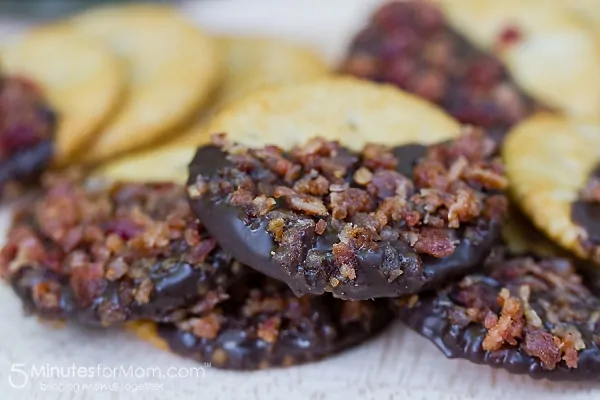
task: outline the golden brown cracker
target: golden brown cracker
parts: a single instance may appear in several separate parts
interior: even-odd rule
[[[566,257],[569,253],[550,240],[532,224],[522,212],[515,207],[510,207],[508,214],[502,222],[501,231],[501,237],[511,254],[516,255],[535,255],[541,257]]]
[[[573,12],[583,19],[585,19],[596,32],[598,34],[600,34],[600,27],[598,26],[600,23],[600,9],[599,4],[597,0],[559,0],[569,11]]]
[[[157,325],[155,322],[145,321],[136,321],[134,322],[130,322],[125,325],[126,330],[131,332],[136,335],[140,339],[150,343],[154,346],[161,350],[165,351],[169,351],[169,346],[165,340],[159,337],[157,330]]]
[[[100,166],[93,174],[108,178],[112,180],[131,181],[139,181],[143,182],[152,181],[158,182],[165,181],[169,181],[181,184],[185,184],[188,176],[188,165],[195,153],[196,149],[195,145],[189,145],[173,144],[152,149],[123,156]]]
[[[296,83],[322,77],[329,72],[327,65],[319,55],[307,48],[282,40],[271,38],[258,38],[235,36],[217,37],[217,43],[225,63],[225,76],[221,87],[219,91],[217,105],[225,104],[262,86],[267,85]]]
[[[119,54],[127,65],[128,75],[128,92],[122,108],[114,118],[102,131],[82,161],[92,163],[147,145],[164,138],[189,119],[208,98],[213,88],[217,84],[220,71],[218,53],[212,40],[196,27],[168,7],[149,5],[131,5],[98,8],[72,18],[73,25],[85,34],[103,41]]]
[[[329,71],[323,60],[316,54],[304,47],[277,39],[263,38],[231,37],[217,37],[218,48],[224,63],[224,78],[212,101],[212,105],[193,126],[173,140],[159,147],[143,150],[134,154],[125,155],[99,167],[96,173],[115,179],[141,181],[145,180],[156,181],[168,180],[184,184],[187,177],[187,166],[195,151],[196,146],[207,143],[210,138],[206,128],[212,113],[232,99],[237,98],[262,86],[272,84],[287,84],[306,81],[327,75]]]
[[[562,116],[542,113],[529,118],[510,130],[503,148],[503,155],[506,165],[506,170],[515,200],[524,212],[540,230],[557,243],[581,257],[589,256],[580,243],[580,238],[586,233],[571,220],[571,203],[577,199],[579,192],[587,182],[589,172],[595,167],[600,158],[600,119],[572,120]]]
[[[561,1],[535,0],[437,0],[442,6],[451,24],[475,44],[487,51],[493,52],[505,63],[513,78],[526,92],[545,104],[577,116],[592,116],[597,114],[600,109],[600,65],[600,36],[594,34],[593,29],[573,13],[566,11]]]
[[[316,53],[309,49],[294,43],[273,38],[268,38],[233,36],[216,37],[217,46],[222,58],[224,71],[222,83],[216,92],[209,109],[204,111],[196,124],[174,141],[181,144],[194,143],[205,140],[209,136],[206,129],[214,113],[228,103],[245,95],[263,86],[289,84],[303,82],[327,76],[330,72],[324,60]]]
[[[124,74],[119,59],[102,43],[82,35],[65,25],[51,25],[32,30],[16,41],[11,43],[1,51],[3,69],[9,73],[20,74],[30,77],[41,85],[52,106],[58,113],[58,126],[54,159],[56,164],[64,165],[78,155],[115,111],[122,93]]]
[[[351,149],[359,149],[367,142],[383,143],[390,145],[408,143],[432,143],[458,136],[460,132],[459,124],[435,105],[393,87],[346,77],[320,79],[305,83],[261,89],[234,102],[216,115],[208,129],[210,133],[226,132],[231,140],[254,146],[274,144],[287,149],[312,137],[319,136],[332,140],[339,140]]]

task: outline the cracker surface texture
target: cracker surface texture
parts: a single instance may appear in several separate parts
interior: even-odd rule
[[[600,160],[600,119],[574,121],[561,116],[542,113],[535,115],[518,125],[509,133],[503,149],[503,156],[506,166],[506,171],[515,200],[524,212],[540,230],[560,245],[581,257],[589,256],[580,245],[579,238],[586,233],[571,220],[571,204],[577,200],[579,192],[585,186],[589,174]]]
[[[358,150],[368,142],[396,145],[411,143],[429,144],[456,137],[461,133],[459,124],[435,105],[388,85],[383,85],[346,77],[320,79],[305,83],[267,88],[252,93],[234,102],[217,114],[208,128],[209,133],[226,133],[231,140],[256,147],[272,143],[283,148],[290,148],[316,136],[329,140],[339,140],[351,149]]]
[[[506,65],[516,82],[528,93],[546,105],[577,116],[592,116],[597,114],[600,107],[600,76],[597,72],[600,68],[600,35],[595,34],[592,24],[587,24],[573,12],[569,12],[561,1],[533,0],[463,0],[459,1],[447,0],[438,0],[452,25],[476,45],[487,51],[495,53]]]
[[[82,33],[101,40],[120,55],[128,73],[128,92],[122,108],[109,125],[104,128],[82,161],[92,163],[147,145],[165,138],[192,117],[207,100],[213,88],[218,82],[220,71],[218,53],[211,39],[173,10],[165,6],[134,5],[128,6],[102,7],[74,17],[73,23]]]
[[[7,73],[24,75],[34,80],[42,87],[52,106],[58,112],[58,125],[54,161],[58,165],[65,165],[81,153],[101,128],[114,113],[119,105],[123,87],[124,71],[118,58],[110,49],[100,42],[80,34],[66,25],[49,25],[32,30],[18,40],[11,43],[1,51],[2,67]]]

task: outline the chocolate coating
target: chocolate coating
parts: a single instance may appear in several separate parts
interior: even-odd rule
[[[211,337],[200,337],[189,330],[183,330],[172,324],[161,324],[158,328],[158,335],[166,341],[171,350],[178,354],[203,362],[210,362],[213,367],[238,370],[252,370],[276,367],[286,367],[318,360],[364,342],[382,330],[392,319],[391,313],[382,301],[346,302],[327,296],[306,296],[299,299],[283,284],[256,274],[252,278],[232,287],[227,291],[230,298],[219,304],[210,314],[217,316],[218,332],[210,332],[205,335]]]
[[[136,320],[148,320],[160,322],[169,322],[178,320],[183,314],[186,307],[196,304],[208,290],[222,290],[233,280],[240,279],[244,272],[244,267],[239,265],[231,269],[233,262],[230,256],[218,251],[201,265],[192,265],[175,258],[162,260],[151,267],[148,275],[154,289],[148,301],[141,303],[132,298],[132,293],[141,285],[141,281],[125,279],[106,282],[101,291],[89,305],[82,305],[70,282],[69,276],[61,275],[50,270],[28,267],[22,268],[11,280],[12,287],[23,303],[26,312],[51,320],[72,320],[87,326],[100,327]],[[35,299],[35,292],[40,285],[57,287],[59,295],[57,307],[43,307]],[[114,320],[109,319],[111,314],[115,316]]]
[[[488,262],[484,274],[466,276],[461,282],[451,284],[436,293],[419,295],[417,299],[400,299],[392,301],[392,307],[403,322],[436,345],[449,358],[461,358],[476,363],[504,369],[513,374],[526,374],[535,379],[568,380],[574,381],[597,380],[600,376],[600,300],[590,293],[567,260],[553,259],[535,261],[530,258],[517,259]],[[520,310],[525,310],[523,297],[518,294],[523,286],[528,286],[530,292],[527,301],[541,321],[540,326],[530,321],[528,315],[513,316],[506,326],[515,327],[522,331],[514,336],[515,343],[509,343],[510,335],[496,350],[484,351],[486,341],[494,338],[486,321],[490,312],[503,318],[498,300],[501,289],[508,288],[512,296],[519,296]],[[560,331],[574,331],[580,334],[584,349],[577,348],[575,365],[568,366],[566,360],[573,362],[572,353],[571,358],[551,340],[557,341],[567,347],[568,340]],[[539,331],[550,338],[550,344],[533,340]]]
[[[42,193],[17,212],[7,243],[0,253],[0,275],[11,284],[27,311],[43,318],[73,320],[88,326],[110,326],[141,319],[163,322],[176,321],[185,315],[184,309],[202,301],[209,291],[221,291],[243,276],[246,269],[219,248],[191,212],[182,187],[171,184],[147,184],[127,183],[105,184],[96,188],[90,182],[59,176],[46,181]]]
[[[573,222],[585,229],[588,237],[587,237],[586,241],[595,244],[600,244],[600,203],[591,199],[582,199],[580,198],[572,203],[571,210],[571,215]],[[600,164],[590,174],[588,180],[592,182],[600,178]]]
[[[368,79],[392,84],[437,104],[462,123],[483,127],[496,141],[501,141],[510,127],[540,107],[517,87],[499,60],[491,54],[484,53],[451,27],[443,14],[432,1],[396,1],[384,5],[375,11],[366,25],[355,37],[349,47],[346,58],[341,67],[341,71]],[[522,33],[514,29],[499,33],[497,46],[509,46],[520,39]]]
[[[50,163],[53,155],[53,144],[57,118],[54,112],[44,100],[39,90],[33,83],[21,78],[7,77],[0,77],[0,193],[6,184],[11,183],[27,184],[35,181]]]
[[[297,295],[331,292],[338,298],[357,300],[381,297],[396,297],[434,288],[454,277],[463,275],[479,265],[486,256],[499,233],[497,221],[483,218],[455,229],[447,229],[451,242],[459,242],[453,253],[446,257],[438,258],[425,254],[419,254],[406,242],[398,239],[380,242],[377,249],[365,249],[356,252],[356,278],[349,281],[340,280],[336,286],[331,284],[331,271],[336,268],[332,261],[331,248],[339,241],[336,230],[328,230],[320,235],[303,234],[299,243],[305,256],[325,260],[322,267],[311,270],[299,266],[286,267],[273,257],[277,245],[268,230],[269,221],[265,219],[251,223],[246,222],[242,207],[232,205],[223,197],[205,195],[192,198],[191,203],[193,209],[219,244],[242,263],[278,280],[286,282]],[[233,168],[234,164],[228,160],[226,153],[216,146],[206,146],[199,148],[189,167],[190,175],[188,185],[194,185],[198,178],[218,176],[221,171]],[[410,177],[415,163],[427,153],[427,147],[413,144],[394,148],[392,152],[398,159],[396,170]],[[394,261],[402,271],[399,276],[393,276],[385,269],[386,259]]]

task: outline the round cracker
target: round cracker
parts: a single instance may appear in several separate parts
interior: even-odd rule
[[[533,225],[522,212],[515,207],[510,207],[508,214],[502,222],[501,229],[501,236],[502,240],[512,255],[533,255],[541,257],[563,257],[569,253],[546,237],[545,235],[538,230]]]
[[[600,159],[600,119],[572,120],[565,117],[543,113],[532,116],[515,127],[508,135],[503,150],[503,155],[506,165],[506,171],[516,201],[525,213],[540,230],[560,245],[586,259],[589,255],[582,247],[579,240],[584,233],[582,229],[571,221],[571,203],[577,199],[579,191],[585,186],[589,174]]]
[[[600,24],[600,7],[598,7],[599,4],[597,0],[561,0],[564,4],[569,10],[574,12],[581,17],[585,19],[590,23],[591,23],[597,33],[600,33],[600,27],[597,26]]]
[[[42,88],[59,115],[54,160],[56,164],[63,165],[76,157],[113,112],[118,104],[122,92],[123,70],[119,60],[104,44],[84,36],[64,25],[51,25],[30,31],[23,37],[4,48],[2,52],[2,68],[9,73],[26,75],[34,79]]]
[[[528,93],[547,105],[578,116],[596,115],[600,106],[600,36],[594,34],[593,29],[572,12],[568,12],[560,1],[536,0],[464,0],[460,1],[446,0],[438,0],[454,28],[466,35],[468,39],[486,51],[494,52],[505,64],[516,82]],[[519,36],[512,43],[501,43],[501,35],[514,28]]]
[[[241,37],[232,36],[230,37],[217,37],[217,43],[225,62],[225,74],[223,83],[218,93],[217,106],[225,104],[250,92],[264,85],[287,84],[315,79],[326,75],[329,71],[325,62],[315,53],[308,49],[283,40],[276,39]]]
[[[196,151],[196,146],[190,145],[173,144],[129,155],[125,155],[111,162],[104,164],[94,171],[94,175],[105,177],[112,180],[147,182],[161,182],[168,181],[180,184],[185,184],[188,176],[188,165],[192,159]]]
[[[211,108],[204,113],[196,124],[179,138],[174,141],[183,144],[198,144],[208,138],[207,126],[215,112],[226,104],[243,96],[263,86],[274,85],[283,85],[308,81],[322,77],[330,73],[325,61],[316,53],[305,47],[281,39],[235,36],[222,36],[215,39],[224,64],[223,80],[214,97]]]
[[[213,100],[213,105],[193,127],[167,145],[124,156],[100,167],[96,172],[112,179],[146,181],[171,181],[184,184],[188,175],[187,167],[195,152],[196,146],[208,143],[210,138],[206,128],[211,114],[226,103],[265,85],[294,83],[312,80],[327,75],[329,71],[326,64],[317,54],[306,48],[295,44],[277,39],[263,38],[253,38],[232,36],[216,38],[221,57],[224,61],[224,79]]]
[[[75,17],[72,21],[75,27],[82,32],[105,42],[121,56],[126,63],[129,72],[128,95],[121,110],[99,136],[90,150],[85,156],[84,162],[96,162],[159,140],[187,121],[208,98],[219,77],[219,59],[213,41],[202,32],[170,8],[156,5],[132,5],[99,8]]]
[[[225,132],[231,140],[255,147],[272,143],[286,149],[302,143],[313,137],[319,136],[329,140],[338,140],[350,148],[358,150],[367,142],[397,145],[408,143],[430,144],[455,137],[460,134],[460,124],[434,105],[391,86],[342,77],[321,79],[305,83],[261,89],[233,103],[215,116],[208,129],[211,133]]]
[[[148,321],[133,321],[125,324],[125,329],[131,332],[138,338],[145,342],[148,342],[157,348],[164,351],[169,351],[169,347],[167,342],[158,335],[158,326],[156,323]]]

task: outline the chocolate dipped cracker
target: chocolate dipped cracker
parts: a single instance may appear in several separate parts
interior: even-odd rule
[[[506,185],[501,165],[495,157],[495,143],[480,131],[469,131],[456,140],[426,148],[417,146],[390,148],[379,145],[367,145],[359,152],[350,151],[338,143],[315,139],[286,152],[274,146],[254,149],[231,143],[218,136],[213,146],[200,147],[190,166],[188,191],[193,209],[217,241],[239,261],[288,284],[297,295],[330,292],[340,298],[357,300],[378,297],[393,297],[434,288],[477,267],[487,255],[498,233],[498,224],[505,210],[506,200],[500,192]]]
[[[536,379],[546,378],[553,380],[597,380],[600,375],[600,299],[591,293],[568,260],[556,258],[541,259],[528,257],[509,257],[503,256],[489,261],[481,273],[466,276],[462,280],[447,285],[435,293],[430,293],[393,300],[392,305],[401,319],[410,327],[430,340],[449,358],[463,358],[475,363],[503,369],[516,374],[526,374]]]
[[[531,113],[538,105],[514,83],[500,60],[492,54],[484,52],[451,26],[441,8],[428,1],[403,1],[389,3],[374,12],[368,23],[353,39],[341,68],[343,72],[371,80],[390,83],[437,104],[461,123],[483,127],[496,141],[501,141],[509,128]],[[506,47],[521,39],[520,31],[508,28],[499,39]]]
[[[22,301],[26,310],[45,319],[67,319],[94,326],[109,326],[132,320],[145,319],[160,321],[175,321],[183,316],[181,309],[203,300],[207,292],[224,290],[233,281],[243,274],[244,268],[219,248],[190,210],[183,187],[168,183],[101,183],[83,180],[74,175],[46,175],[41,193],[17,211],[6,244],[0,253],[0,274],[13,288]]]
[[[224,369],[251,370],[291,366],[316,361],[362,343],[383,330],[393,318],[384,301],[344,301],[335,299],[329,295],[296,297],[287,285],[254,272],[228,289],[225,295],[211,296],[216,300],[191,310],[187,318],[174,324],[134,323],[128,326],[142,338],[180,355]]]

